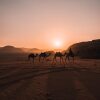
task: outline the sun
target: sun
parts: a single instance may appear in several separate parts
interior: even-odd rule
[[[60,48],[62,45],[62,41],[60,40],[55,40],[54,43],[53,43],[56,48]]]

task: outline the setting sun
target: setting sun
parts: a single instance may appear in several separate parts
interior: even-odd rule
[[[62,41],[60,40],[56,40],[54,41],[54,45],[56,48],[60,48],[62,45]]]

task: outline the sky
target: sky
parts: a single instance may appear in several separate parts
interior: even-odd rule
[[[18,47],[34,48],[45,49],[54,49],[58,48],[65,49],[74,43],[84,41],[89,41],[95,39],[100,39],[100,0],[0,0],[0,46],[11,45]]]

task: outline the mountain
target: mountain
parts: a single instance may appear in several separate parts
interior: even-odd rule
[[[76,43],[70,46],[67,50],[68,52],[69,48],[71,48],[73,52],[79,56],[81,58],[87,58],[100,59],[100,39],[96,39],[98,40],[94,40],[85,42]]]
[[[33,53],[38,53],[42,52],[42,50],[35,48],[18,48],[13,46],[7,45],[8,46],[0,47],[0,53],[30,53],[35,52]]]
[[[2,47],[0,49],[0,53],[22,53],[24,51],[22,49],[14,47],[15,46],[8,46],[10,45]]]

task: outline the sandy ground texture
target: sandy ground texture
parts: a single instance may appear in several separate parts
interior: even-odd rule
[[[59,61],[55,64],[53,65],[52,66],[51,61],[43,61],[39,63],[37,59],[34,64],[31,62],[25,61],[1,62],[0,63],[0,100],[100,100],[100,60],[90,60],[86,59],[82,60],[83,59],[79,60],[75,60],[75,62],[69,62],[66,64],[60,64]]]

